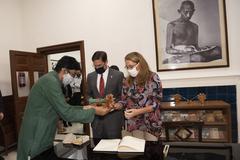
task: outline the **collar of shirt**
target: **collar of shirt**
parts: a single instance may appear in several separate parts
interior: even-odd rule
[[[104,83],[104,87],[106,87],[108,74],[109,74],[109,67],[107,67],[107,68],[103,74]],[[97,86],[99,92],[99,86],[100,82],[101,74],[97,74]]]

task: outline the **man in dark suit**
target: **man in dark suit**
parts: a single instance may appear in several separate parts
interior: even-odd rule
[[[3,108],[4,110],[3,106],[3,103],[1,91],[0,92],[0,122],[4,117]],[[4,158],[0,156],[0,160],[4,160]]]
[[[102,51],[96,51],[92,57],[92,61],[95,68],[94,72],[88,74],[87,78],[88,88],[88,94],[89,98],[97,99],[100,98],[105,98],[107,94],[112,94],[116,101],[120,100],[122,89],[122,82],[124,77],[123,73],[108,67],[108,63],[107,56],[106,52]],[[98,116],[94,116],[96,117],[92,123],[93,138],[121,138],[121,131],[123,124],[124,120],[123,119],[123,112],[121,108],[122,107],[115,106],[115,108],[113,111],[102,117]]]

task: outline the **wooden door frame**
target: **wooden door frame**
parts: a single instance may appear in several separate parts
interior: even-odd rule
[[[47,56],[51,54],[63,53],[65,52],[78,51],[78,50],[80,51],[80,55],[82,74],[83,88],[84,104],[87,104],[87,91],[86,72],[85,55],[84,45],[84,41],[82,40],[83,41],[78,41],[67,43],[60,44],[48,46],[37,48],[37,53],[42,54]]]
[[[83,85],[82,86],[82,90],[84,98],[83,97],[84,104],[85,106],[88,102],[87,97],[88,97],[87,92],[87,88],[86,71],[85,56],[84,41],[82,40],[80,41],[78,41],[66,43],[54,45],[37,48],[37,53],[40,54],[46,55],[46,57],[51,54],[54,54],[67,52],[76,51],[80,51],[80,61],[82,72],[82,81]],[[85,134],[91,135],[90,134],[90,128],[89,124],[84,124],[83,129]]]

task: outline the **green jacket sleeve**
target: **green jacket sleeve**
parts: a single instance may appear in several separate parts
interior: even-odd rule
[[[64,96],[62,92],[61,85],[58,81],[51,79],[46,83],[42,85],[42,87],[45,92],[45,96],[46,96],[49,102],[53,107],[55,111],[59,114],[60,117],[67,121],[74,122],[89,123],[93,121],[95,114],[95,110],[93,109],[88,109],[86,110],[82,108],[84,107],[78,106],[72,106],[66,103]]]

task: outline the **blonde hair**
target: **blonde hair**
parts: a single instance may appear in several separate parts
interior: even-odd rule
[[[136,80],[138,86],[144,86],[147,81],[148,81],[150,77],[152,72],[150,70],[148,64],[144,58],[140,53],[136,52],[130,52],[132,53],[128,53],[125,57],[125,61],[128,60],[132,61],[133,62],[138,63],[138,66],[140,70],[136,78],[137,82]],[[131,86],[133,83],[134,78],[130,76],[127,77],[127,81]]]

